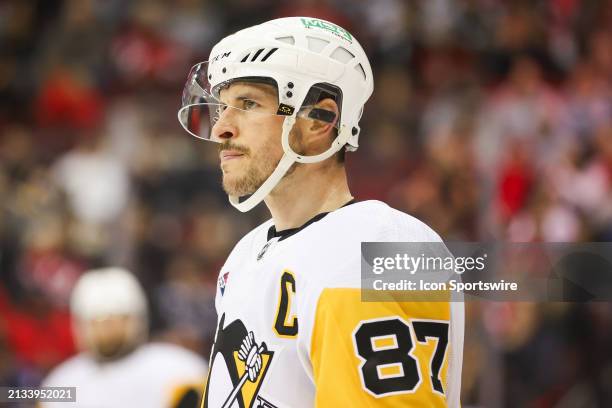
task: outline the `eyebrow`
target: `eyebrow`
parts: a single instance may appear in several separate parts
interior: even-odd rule
[[[246,86],[254,88],[266,94],[277,97],[277,91],[275,87],[271,85],[267,84],[252,83],[252,82],[247,83],[243,82],[242,84],[246,85]]]
[[[234,96],[230,99],[241,101],[248,99],[253,99],[260,100],[263,94],[274,97],[276,102],[278,98],[277,91],[272,86],[263,84],[258,84],[248,83],[246,88],[235,93],[238,96]]]
[[[237,96],[234,96],[234,99],[237,100],[244,101],[242,100],[253,99],[261,99],[261,95],[259,94],[254,93],[250,91],[240,92]]]

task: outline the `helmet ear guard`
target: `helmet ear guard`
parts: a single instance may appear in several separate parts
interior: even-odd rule
[[[316,120],[318,120],[329,123],[333,123],[336,118],[336,114],[333,112],[326,110],[318,108],[312,108],[308,114],[308,118]]]
[[[332,99],[337,104],[339,112],[335,127],[339,128],[341,112],[340,108],[342,104],[342,92],[338,87],[325,83],[316,83],[308,91],[300,109],[301,110],[311,108],[306,116],[306,117],[310,119],[322,121],[328,123],[333,123],[336,119],[336,113],[328,110],[316,107],[316,104],[326,99]]]

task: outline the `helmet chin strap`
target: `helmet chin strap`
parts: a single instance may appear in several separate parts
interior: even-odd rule
[[[296,119],[295,115],[286,117],[283,123],[281,140],[284,153],[276,168],[272,173],[252,195],[242,202],[240,200],[240,196],[230,195],[229,200],[232,205],[241,212],[247,212],[253,208],[262,201],[275,187],[295,162],[306,163],[314,163],[322,161],[330,157],[340,150],[347,142],[351,134],[349,127],[343,125],[338,135],[331,144],[330,148],[320,154],[312,156],[303,156],[294,152],[290,146],[289,141],[289,136]]]

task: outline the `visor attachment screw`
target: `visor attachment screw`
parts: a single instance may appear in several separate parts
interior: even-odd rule
[[[208,79],[211,80],[212,78],[212,74],[209,74]]]
[[[286,96],[290,98],[291,97],[293,96],[293,93],[290,91],[289,90],[286,94]]]
[[[288,88],[292,89],[294,86],[293,82],[290,82],[287,84]]]
[[[353,127],[352,130],[352,134],[353,136],[357,134],[358,132],[357,128],[355,127]]]
[[[225,67],[222,69],[222,73],[226,73],[227,69]]]

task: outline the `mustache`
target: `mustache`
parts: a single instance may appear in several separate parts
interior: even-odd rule
[[[223,142],[218,146],[218,151],[221,152],[225,150],[230,150],[238,152],[243,154],[248,155],[250,151],[248,148],[235,144],[228,140]]]

